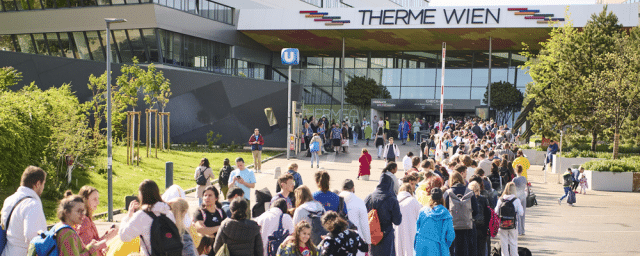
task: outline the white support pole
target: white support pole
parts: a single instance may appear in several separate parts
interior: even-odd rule
[[[288,107],[287,116],[288,114],[287,123],[287,134],[288,142],[286,146],[287,148],[287,160],[291,159],[290,158],[291,130],[291,116],[292,112],[291,95],[291,78],[292,66],[288,64],[288,102],[287,100]]]
[[[438,146],[436,152],[436,158],[437,162],[442,160],[444,155],[443,148],[443,136],[444,138],[443,131],[444,124],[443,115],[444,93],[445,75],[445,71],[446,49],[446,42],[443,42],[442,47],[442,60],[441,89],[440,110],[439,133],[439,141]]]

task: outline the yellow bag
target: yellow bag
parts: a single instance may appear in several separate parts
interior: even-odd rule
[[[196,230],[196,228],[194,224],[192,224],[189,228],[189,233],[191,236],[194,243],[195,248],[198,248],[201,241],[202,237]]]
[[[216,256],[230,256],[230,252],[229,251],[226,243],[222,245],[222,246],[215,255]]]
[[[123,242],[118,235],[112,239],[107,243],[108,249],[106,256],[126,256],[132,253],[137,254],[135,253],[140,253],[140,238],[138,237],[134,238],[131,242]]]

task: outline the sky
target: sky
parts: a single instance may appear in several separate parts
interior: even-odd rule
[[[529,6],[534,5],[564,5],[587,4],[595,4],[597,0],[431,0],[428,6],[478,6],[499,5],[512,6],[521,5],[525,5]]]

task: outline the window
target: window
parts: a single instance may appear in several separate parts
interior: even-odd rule
[[[103,46],[99,37],[97,31],[88,31],[86,32],[87,42],[89,46],[89,51],[91,51],[91,54],[93,58],[93,60],[100,61],[105,61],[105,51],[103,48]]]
[[[70,33],[64,32],[60,32],[62,33],[59,33],[60,42],[60,46],[63,56],[69,58],[76,58],[76,53],[75,55],[76,49],[72,39],[73,38],[69,39]]]
[[[5,11],[15,11],[16,9],[16,5],[14,1],[15,0],[2,0],[4,7]]]
[[[149,54],[150,62],[159,62],[158,43],[155,32],[157,30],[151,29],[142,29],[142,35],[144,39],[144,41],[149,51]]]
[[[48,55],[46,40],[44,37],[44,34],[32,34],[32,36],[34,40],[36,46],[37,54]]]
[[[74,32],[72,33],[76,48],[77,48],[78,58],[82,59],[89,60],[91,59],[88,46],[87,47],[87,43],[85,40],[84,33],[82,32]]]
[[[121,62],[126,63],[131,63],[132,61],[133,55],[131,50],[131,46],[128,40],[126,35],[125,30],[114,30],[113,33],[115,35],[114,40],[115,40],[114,44],[117,44],[120,55],[121,59],[122,58]]]
[[[20,34],[22,35],[17,35],[17,42],[20,48],[21,48],[21,52],[34,54],[36,53],[35,46],[33,42],[30,34]]]
[[[13,43],[12,36],[10,35],[0,35],[0,50],[3,51],[10,51],[15,52],[15,48]]]
[[[127,30],[127,34],[130,42],[132,46],[132,52],[133,56],[137,58],[140,63],[143,63],[148,62],[147,51],[146,46],[145,46],[143,41],[139,30],[137,29],[130,29],[132,30]]]
[[[49,48],[49,52],[51,56],[62,57],[61,48],[59,44],[58,38],[56,33],[46,33],[45,36],[46,36],[47,44]]]

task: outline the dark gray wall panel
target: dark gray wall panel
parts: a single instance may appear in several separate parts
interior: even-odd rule
[[[177,143],[195,142],[206,143],[206,133],[211,130],[223,135],[222,142],[229,143],[233,141],[239,144],[247,141],[254,128],[259,128],[265,139],[267,146],[286,147],[287,83],[240,78],[159,65],[158,67],[171,82],[172,97],[165,111],[171,112],[171,141]],[[9,52],[0,52],[0,66],[12,66],[23,73],[24,79],[14,90],[34,81],[43,89],[71,82],[72,88],[81,101],[89,100],[92,95],[87,86],[89,74],[103,74],[106,65],[100,62]],[[276,127],[270,127],[263,109],[269,107],[273,109],[278,123]],[[302,86],[293,84],[292,89],[292,100],[301,101]],[[114,82],[120,74],[120,64],[112,64]],[[137,111],[145,107],[141,97],[138,102]],[[145,127],[143,118],[142,133],[143,142],[145,137],[144,132]]]

